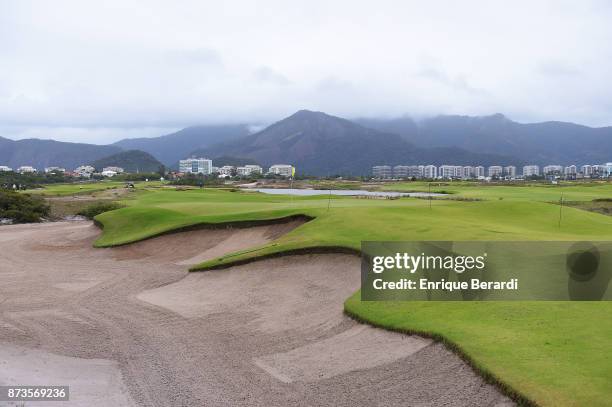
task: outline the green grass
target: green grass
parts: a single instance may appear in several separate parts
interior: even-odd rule
[[[469,302],[465,303],[447,302],[361,302],[359,292],[346,301],[345,308],[348,313],[362,320],[384,328],[405,332],[425,334],[458,347],[460,352],[469,359],[477,370],[508,386],[540,405],[559,406],[609,406],[612,395],[612,319],[612,304],[608,302]]]
[[[46,196],[64,196],[86,194],[94,193],[116,188],[123,188],[126,182],[118,181],[103,180],[98,182],[71,183],[63,184],[51,184],[47,185],[43,188],[29,190],[25,191],[31,194],[38,194]],[[160,184],[159,180],[158,181],[145,182],[135,183],[137,185],[152,187]]]
[[[296,197],[230,191],[218,189],[199,189],[184,191],[165,189],[139,189],[134,199],[124,201],[125,208],[101,214],[95,218],[105,228],[95,246],[104,247],[129,243],[179,228],[195,225],[273,219],[299,214],[315,218],[267,245],[232,254],[197,265],[194,269],[201,270],[219,267],[295,250],[326,247],[359,249],[361,240],[612,240],[612,217],[571,207],[563,207],[562,222],[559,228],[559,206],[554,204],[563,192],[564,200],[581,201],[612,197],[612,184],[575,185],[483,186],[472,183],[455,183],[435,187],[453,192],[453,196],[483,199],[475,202],[448,200],[429,201],[420,199],[372,200],[328,196]],[[345,303],[347,312],[365,321],[392,329],[429,334],[453,344],[480,370],[534,401],[544,405],[604,405],[612,399],[612,365],[609,352],[612,348],[612,304],[608,302],[587,303],[575,302],[506,303],[502,302],[470,303],[403,303],[361,302],[356,294]],[[427,190],[426,183],[395,183],[386,189]]]

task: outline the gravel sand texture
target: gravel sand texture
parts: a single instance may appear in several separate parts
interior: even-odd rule
[[[0,356],[5,363],[0,366],[1,382],[46,380],[48,372],[61,372],[59,379],[70,381],[73,400],[65,405],[121,405],[157,406],[341,406],[368,405],[486,406],[512,404],[493,387],[483,382],[463,361],[440,345],[421,338],[398,334],[361,325],[342,315],[342,302],[359,287],[359,259],[349,255],[303,255],[270,259],[217,271],[188,273],[186,265],[231,251],[262,244],[292,228],[284,224],[232,230],[202,230],[158,237],[137,244],[113,249],[94,249],[91,244],[99,232],[90,222],[62,222],[45,224],[4,226],[0,228]],[[36,360],[46,360],[44,369],[36,368]]]

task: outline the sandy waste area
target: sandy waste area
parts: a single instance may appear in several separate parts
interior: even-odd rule
[[[188,266],[231,252],[264,244],[298,226],[299,222],[242,229],[203,230],[172,234],[113,249],[94,249],[91,244],[101,232],[88,221],[4,226],[0,227],[0,385],[70,385],[70,402],[26,402],[24,406],[382,406],[399,405],[422,406],[503,406],[513,404],[475,374],[464,362],[441,345],[422,338],[384,331],[357,323],[343,315],[343,303],[360,285],[358,257],[338,254],[291,256],[261,261],[217,271],[188,273]]]

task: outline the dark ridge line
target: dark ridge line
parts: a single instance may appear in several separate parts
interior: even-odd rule
[[[309,222],[315,218],[304,214],[297,214],[278,218],[251,220],[232,221],[215,223],[205,222],[197,223],[172,229],[154,234],[131,242],[120,243],[102,246],[98,246],[98,248],[109,248],[123,246],[154,238],[166,235],[198,230],[230,229],[235,228],[240,229],[244,229],[253,227],[287,223],[294,221],[304,221],[304,223]],[[94,225],[103,230],[104,228],[103,224],[94,218],[93,221]]]
[[[487,369],[479,366],[474,359],[463,350],[459,345],[445,337],[444,335],[432,332],[412,329],[408,328],[397,328],[385,326],[385,325],[360,316],[349,310],[344,306],[344,314],[348,317],[360,323],[365,324],[388,331],[397,332],[402,334],[418,336],[430,339],[435,342],[443,344],[446,348],[458,356],[479,376],[486,382],[496,387],[500,392],[508,397],[520,406],[529,407],[541,407],[541,405],[527,397],[494,374]]]

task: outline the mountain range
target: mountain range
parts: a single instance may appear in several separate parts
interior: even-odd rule
[[[224,162],[237,162],[241,160],[258,163],[265,166],[277,163],[294,164],[300,174],[322,175],[343,174],[369,174],[372,165],[421,164],[493,165],[554,164],[594,164],[612,161],[612,127],[594,128],[566,122],[549,122],[526,124],[515,122],[500,114],[488,116],[438,116],[416,121],[408,117],[389,119],[360,119],[348,120],[319,112],[302,110],[255,133],[250,133],[249,126],[240,124],[188,127],[175,133],[158,137],[125,139],[110,145],[97,145],[33,139],[15,141],[0,137],[0,164],[13,167],[32,165],[38,168],[55,165],[70,168],[85,164],[128,150],[142,150],[169,167],[176,167],[179,159],[190,156],[223,157]]]
[[[72,169],[80,165],[90,163],[98,159],[115,154],[121,151],[121,147],[110,145],[98,145],[79,143],[58,142],[53,140],[27,139],[16,141],[0,137],[0,165],[5,165],[14,168],[24,165],[30,165],[40,169],[50,166],[59,166]]]
[[[513,121],[501,114],[474,117],[451,115],[429,118],[417,122],[410,118],[403,118],[388,120],[359,119],[355,121],[368,127],[401,135],[407,140],[423,147],[448,147],[452,146],[480,153],[503,154],[519,158],[523,161],[539,165],[556,164],[592,164],[612,161],[612,127],[594,128],[567,122],[554,121],[524,124]]]
[[[348,120],[318,112],[301,110],[257,133],[214,145],[199,151],[204,155],[211,157],[223,155],[250,158],[266,166],[276,163],[294,164],[301,174],[318,175],[349,174],[357,175],[368,174],[374,165],[385,164],[393,165],[425,162],[439,165],[446,162],[461,164],[480,163],[487,165],[494,163],[510,163],[515,159],[495,154],[477,154],[456,147],[444,148],[419,148],[398,134],[367,128]]]
[[[120,140],[112,145],[125,150],[139,150],[144,151],[152,155],[160,161],[169,166],[177,163],[181,159],[187,157],[195,150],[205,148],[224,140],[230,140],[249,135],[249,130],[247,125],[217,125],[215,126],[194,126],[185,128],[177,132],[159,137],[147,138],[133,138]]]

